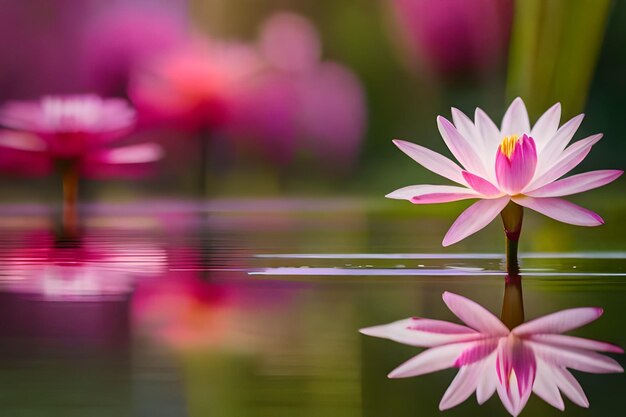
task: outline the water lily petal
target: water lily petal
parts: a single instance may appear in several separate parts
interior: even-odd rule
[[[117,164],[136,164],[153,162],[162,158],[163,154],[163,149],[158,145],[154,143],[143,143],[145,144],[140,144],[121,147],[100,151],[89,157],[95,161],[102,163]]]
[[[442,116],[437,116],[437,122],[439,131],[446,144],[454,156],[466,170],[479,174],[485,174],[485,169],[482,159],[479,156],[470,142],[462,135],[458,131],[453,124]]]
[[[438,153],[416,144],[400,140],[394,140],[393,143],[406,154],[418,163],[427,169],[441,176],[463,185],[468,185],[462,175],[462,169],[455,163],[453,161]]]
[[[585,408],[589,408],[589,402],[582,388],[578,382],[574,377],[567,369],[556,367],[554,370],[556,377],[556,381],[560,391],[574,403],[579,406]]]
[[[523,100],[518,96],[511,104],[504,115],[501,130],[501,136],[507,136],[516,135],[521,136],[524,134],[529,134],[531,130],[527,111]]]
[[[589,210],[563,199],[557,198],[538,198],[521,196],[512,198],[514,202],[523,206],[531,209],[561,222],[575,225],[592,227],[604,224],[603,219],[597,214]]]
[[[453,367],[456,360],[463,350],[467,349],[473,342],[461,343],[448,344],[431,348],[410,359],[392,371],[388,376],[390,378],[402,378],[416,376],[425,374],[448,368]]]
[[[497,187],[490,182],[483,178],[474,174],[470,173],[466,171],[463,171],[463,176],[468,183],[472,189],[481,194],[488,197],[493,196],[499,196],[503,194]]]
[[[562,397],[561,397],[554,373],[556,368],[546,363],[540,359],[537,359],[537,371],[535,381],[532,389],[535,394],[552,406],[562,411],[564,410],[565,406]]]
[[[624,173],[620,170],[598,170],[575,175],[553,182],[531,191],[525,192],[525,195],[533,197],[559,197],[579,193],[600,187],[609,183],[615,180]]]
[[[581,307],[558,311],[532,320],[515,327],[511,332],[519,336],[527,336],[550,333],[563,333],[583,326],[598,319],[603,313],[603,309],[595,307]]]
[[[576,142],[567,148],[555,162],[551,162],[549,166],[538,166],[533,180],[527,185],[526,190],[534,190],[542,186],[552,182],[564,175],[573,169],[587,156],[590,151],[592,146],[602,138],[603,134],[599,134],[581,140]]]
[[[553,137],[558,130],[561,114],[561,107],[560,103],[557,103],[549,108],[537,121],[531,130],[530,136],[534,138],[537,146],[538,151],[541,151],[544,147]]]
[[[502,139],[499,129],[489,116],[481,109],[477,108],[475,112],[475,125],[477,130],[483,141],[483,147],[484,151],[483,155],[485,162],[486,172],[485,172],[487,180],[495,181],[495,170],[494,172],[496,151]]]
[[[455,367],[461,367],[471,365],[484,359],[495,351],[498,345],[498,336],[485,339],[477,340],[475,344],[462,352],[455,362]]]
[[[444,394],[440,402],[439,407],[440,411],[446,410],[452,408],[466,400],[476,389],[481,376],[482,363],[478,363],[460,368],[457,374]]]
[[[475,126],[471,119],[461,111],[455,108],[452,108],[451,111],[454,125],[458,131],[469,143],[475,146],[481,146],[482,142]]]
[[[385,197],[393,199],[405,199],[417,204],[423,204],[442,203],[482,197],[475,191],[464,187],[440,185],[415,185],[401,188],[390,193]]]
[[[496,360],[497,356],[495,351],[481,362],[482,368],[482,377],[477,384],[476,395],[478,404],[482,404],[492,397],[496,390],[497,381],[496,364]]]
[[[535,342],[531,340],[526,340],[525,343],[530,346],[537,355],[549,364],[556,366],[569,368],[580,371],[599,374],[606,373],[620,373],[624,371],[619,363],[612,358],[592,351],[572,348],[568,348]]]
[[[500,339],[497,354],[496,368],[498,377],[498,383],[496,387],[499,396],[504,406],[513,416],[517,416],[525,406],[531,394],[537,370],[535,357],[532,350],[527,344],[516,338],[509,337]]]
[[[511,195],[517,194],[524,189],[534,176],[537,163],[537,156],[536,147],[533,138],[523,135],[520,139],[516,141],[513,150],[510,155],[505,155],[499,146],[496,156],[495,169],[496,176],[500,189]]]
[[[360,333],[370,336],[388,339],[400,343],[413,346],[424,347],[430,347],[454,343],[471,341],[482,337],[482,335],[467,327],[451,323],[434,320],[410,318],[387,324],[360,329]]]
[[[545,165],[549,166],[553,163],[555,159],[559,157],[563,151],[570,142],[583,120],[585,114],[581,114],[574,117],[558,129],[556,133],[545,145],[539,153],[539,164],[542,169]]]
[[[528,340],[549,344],[556,346],[560,346],[572,348],[592,350],[601,352],[624,353],[624,350],[619,346],[610,343],[583,338],[566,335],[556,334],[531,334]]]
[[[475,203],[465,210],[455,221],[448,231],[442,242],[442,246],[448,246],[461,240],[480,230],[489,224],[504,208],[510,200],[510,196],[504,196],[496,199],[481,200]]]
[[[452,313],[453,313],[461,320],[470,327],[486,335],[499,336],[503,336],[509,334],[509,329],[491,312],[477,303],[463,296],[445,291],[442,296],[443,300]]]

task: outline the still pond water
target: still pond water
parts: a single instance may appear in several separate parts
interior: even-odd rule
[[[499,315],[504,287],[501,232],[498,223],[450,249],[439,244],[460,205],[447,210],[396,211],[396,206],[349,200],[222,200],[206,203],[163,202],[83,207],[81,234],[60,234],[52,210],[38,206],[3,206],[0,219],[0,416],[99,416],[336,417],[439,416],[438,403],[456,371],[450,370],[404,380],[389,380],[386,373],[422,349],[364,336],[357,329],[414,315],[458,322],[441,301],[444,290],[466,295]],[[521,247],[524,300],[527,319],[570,307],[601,306],[606,312],[600,320],[573,333],[626,346],[626,239],[619,215],[625,207],[605,207],[601,211],[609,225],[595,230],[563,225],[528,213]],[[595,375],[575,373],[592,405],[586,410],[566,401],[566,414],[573,416],[619,416],[626,384],[623,374]],[[496,395],[480,408],[472,397],[443,416],[507,415]],[[522,415],[563,415],[533,395]],[[614,356],[624,367],[624,357]]]

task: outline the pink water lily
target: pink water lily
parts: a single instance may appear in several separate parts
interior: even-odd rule
[[[403,378],[421,375],[456,366],[459,371],[442,398],[439,406],[440,410],[449,409],[463,402],[475,391],[478,403],[482,404],[496,392],[508,412],[514,416],[520,415],[532,392],[559,410],[565,409],[561,393],[581,407],[589,407],[589,402],[582,388],[568,369],[592,373],[606,373],[623,372],[623,368],[614,359],[596,352],[623,353],[623,349],[613,344],[561,334],[589,323],[600,317],[604,311],[600,308],[587,307],[564,310],[541,317],[519,325],[510,330],[497,317],[475,302],[456,294],[445,292],[442,297],[448,307],[465,325],[444,321],[420,318],[411,318],[384,325],[360,329],[361,334],[383,338],[409,345],[429,348],[398,367],[389,374],[389,378]]]
[[[0,168],[20,173],[39,175],[49,174],[59,162],[71,162],[79,173],[88,176],[100,176],[120,174],[131,174],[142,172],[151,163],[161,158],[162,149],[155,143],[134,144],[112,148],[110,144],[123,139],[135,128],[136,112],[126,101],[114,98],[107,99],[94,95],[68,95],[66,96],[47,96],[37,101],[29,102],[15,101],[7,103],[0,111],[0,124],[12,130],[0,132]]]
[[[444,247],[453,244],[484,228],[511,202],[529,208],[561,222],[583,226],[597,226],[604,223],[598,214],[560,198],[593,189],[607,184],[618,178],[624,172],[620,170],[597,170],[559,179],[573,169],[587,156],[593,145],[601,139],[601,134],[594,135],[569,145],[583,118],[582,113],[559,127],[561,111],[560,104],[556,104],[546,111],[531,128],[525,104],[520,97],[512,102],[504,116],[500,130],[481,108],[476,109],[474,122],[457,109],[452,108],[453,123],[441,116],[437,118],[439,130],[446,144],[460,165],[441,155],[419,145],[399,140],[393,141],[399,148],[418,163],[435,173],[455,182],[461,186],[443,185],[418,185],[401,188],[387,195],[388,198],[408,200],[415,204],[441,203],[469,199],[480,199],[459,216],[443,239]]]

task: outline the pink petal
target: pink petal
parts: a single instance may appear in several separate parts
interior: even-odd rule
[[[546,164],[543,163],[543,155],[540,159],[540,163],[535,174],[535,177],[526,188],[528,190],[534,190],[559,178],[574,168],[587,156],[590,151],[592,146],[602,138],[602,134],[598,134],[576,142],[567,148],[562,154]]]
[[[530,334],[527,339],[537,342],[557,346],[561,346],[569,348],[584,349],[603,352],[624,353],[624,350],[619,346],[610,343],[566,335],[556,334]]]
[[[47,150],[47,145],[45,141],[36,135],[21,132],[11,131],[0,131],[0,147],[5,148],[9,148],[14,150],[34,152],[42,152]]]
[[[460,369],[441,399],[439,406],[440,411],[450,409],[463,402],[474,392],[481,377],[481,373],[482,363],[477,363],[472,365],[466,366]]]
[[[599,374],[606,373],[620,373],[624,371],[619,363],[613,359],[609,357],[592,351],[572,348],[568,348],[535,342],[531,340],[527,340],[523,342],[530,346],[537,355],[546,362],[551,365],[561,367],[565,367],[580,371]]]
[[[518,96],[511,104],[504,115],[501,130],[501,136],[507,136],[516,135],[521,136],[524,134],[529,134],[531,130],[527,111],[523,100]]]
[[[476,330],[486,336],[503,336],[509,334],[509,329],[494,315],[489,311],[477,303],[463,296],[449,292],[444,292],[442,296],[445,303],[452,312],[461,320],[470,327]]]
[[[451,111],[454,125],[460,134],[472,145],[477,146],[481,146],[482,142],[479,137],[476,128],[471,120],[462,112],[456,108],[452,108]]]
[[[537,372],[533,387],[533,392],[547,403],[556,408],[563,411],[565,407],[563,400],[560,394],[558,386],[555,381],[556,377],[554,373],[553,367],[547,364],[541,360],[537,358]]]
[[[460,215],[453,224],[448,231],[442,242],[442,246],[448,246],[461,240],[480,230],[489,224],[504,208],[510,200],[509,196],[504,196],[496,199],[481,200],[473,204]]]
[[[475,126],[483,140],[485,149],[492,158],[495,154],[495,150],[502,138],[499,129],[489,116],[481,109],[478,107],[475,111]],[[486,165],[490,168],[493,164]]]
[[[473,198],[478,198],[481,196],[473,190],[463,187],[440,185],[417,185],[400,188],[385,196],[388,198],[395,199],[405,199],[417,204],[443,203]]]
[[[579,193],[603,186],[613,181],[622,175],[624,171],[618,170],[598,170],[575,175],[550,183],[539,188],[525,193],[525,195],[533,197],[559,197]]]
[[[511,332],[516,335],[521,336],[533,336],[537,334],[556,333],[563,333],[583,326],[598,319],[603,313],[602,308],[592,307],[575,308],[568,309],[549,314],[532,320],[515,327]]]
[[[534,382],[536,373],[536,364],[535,357],[532,350],[523,342],[515,338],[502,338],[498,346],[496,367],[499,381],[496,388],[499,396],[504,406],[513,416],[517,416],[522,410],[526,404],[530,396]]]
[[[467,185],[467,184],[462,175],[462,169],[454,162],[442,155],[416,144],[400,140],[394,140],[393,143],[406,154],[418,163],[427,169],[441,176],[463,185]]]
[[[574,403],[579,406],[585,408],[589,408],[589,402],[582,388],[578,382],[574,377],[567,369],[557,367],[553,369],[556,377],[556,382],[560,391]]]
[[[455,367],[461,367],[471,365],[486,358],[488,356],[494,352],[497,347],[499,338],[495,337],[492,337],[487,339],[479,340],[471,347],[462,352],[455,362]]]
[[[360,329],[360,333],[370,336],[388,339],[396,342],[413,346],[426,347],[430,347],[454,343],[471,341],[483,336],[471,329],[457,324],[432,320],[411,318],[394,322],[389,324],[376,326]],[[421,324],[424,328],[420,329]]]
[[[483,178],[463,170],[463,176],[468,183],[470,187],[479,193],[485,196],[493,196],[502,195],[501,191],[490,182]]]
[[[534,140],[526,135],[524,135],[515,143],[515,147],[510,156],[505,155],[500,146],[497,151],[495,166],[495,173],[500,189],[511,195],[518,194],[532,179],[534,175],[537,163],[537,154]]]
[[[152,143],[141,144],[122,147],[99,152],[95,158],[101,163],[118,164],[134,164],[154,162],[162,158],[163,154],[163,150],[159,145]]]
[[[480,405],[488,400],[495,393],[497,384],[496,362],[497,356],[495,350],[491,355],[481,362],[482,368],[481,372],[482,376],[477,385],[476,393],[477,401]]]
[[[556,220],[564,223],[588,227],[597,226],[604,224],[603,219],[596,213],[565,200],[558,198],[536,198],[523,196],[521,197],[512,197],[513,201],[525,207],[529,208]]]
[[[560,103],[557,103],[551,107],[540,117],[532,128],[530,136],[534,138],[537,146],[538,151],[542,150],[547,143],[551,141],[558,129],[561,115],[561,107]]]
[[[457,343],[444,345],[431,348],[410,359],[392,371],[388,376],[390,378],[402,378],[422,375],[448,368],[453,367],[456,360],[463,350],[467,349],[473,342],[467,343]]]
[[[437,122],[439,131],[446,144],[454,156],[466,170],[481,174],[485,174],[485,168],[482,160],[472,145],[464,136],[460,134],[451,122],[441,116],[437,116]]]
[[[551,165],[555,159],[559,157],[563,151],[570,142],[583,120],[585,114],[581,114],[576,116],[560,127],[556,133],[544,146],[540,154],[540,164],[546,164]]]

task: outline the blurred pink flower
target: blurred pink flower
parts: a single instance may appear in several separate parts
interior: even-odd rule
[[[127,296],[133,289],[137,279],[149,277],[154,277],[163,273],[164,267],[159,261],[165,256],[162,249],[145,242],[125,242],[115,247],[106,247],[96,238],[88,237],[59,239],[47,232],[42,231],[22,236],[12,244],[13,249],[4,252],[0,257],[0,290],[40,297],[50,301],[71,301],[116,300]]]
[[[138,109],[141,122],[149,124],[162,122],[191,130],[220,128],[230,121],[234,105],[254,75],[261,69],[262,63],[253,47],[239,43],[196,38],[145,63],[131,77],[129,88],[129,95]]]
[[[563,410],[564,406],[559,390],[580,407],[588,407],[589,403],[582,388],[567,368],[592,373],[623,372],[623,368],[613,359],[595,352],[623,353],[623,349],[608,343],[560,334],[596,320],[604,311],[599,308],[574,308],[550,314],[522,324],[510,330],[495,316],[478,304],[462,296],[445,292],[442,297],[448,307],[466,326],[444,321],[418,318],[411,318],[384,325],[360,329],[361,333],[371,336],[385,338],[409,345],[430,348],[398,367],[389,374],[389,378],[401,378],[421,375],[452,367],[460,368],[457,375],[445,393],[439,405],[440,410],[449,409],[463,402],[475,391],[479,404],[484,404],[496,391],[508,412],[515,417],[521,413],[532,392],[556,408]]]
[[[132,70],[143,62],[184,42],[189,35],[186,2],[177,0],[166,2],[128,0],[124,2],[108,2],[96,12],[83,19],[79,41],[79,64],[85,77],[85,83],[88,88],[101,94],[124,96],[127,90],[128,79]]]
[[[249,146],[255,146],[271,160],[282,164],[290,162],[296,151],[307,151],[328,166],[346,168],[357,156],[360,143],[364,133],[366,108],[363,89],[357,77],[347,68],[337,63],[321,61],[321,42],[317,31],[310,21],[296,14],[283,12],[276,14],[266,21],[261,31],[259,48],[269,67],[256,78],[239,104],[234,130],[247,139]]]
[[[140,283],[136,289],[132,302],[132,313],[136,324],[159,342],[177,349],[188,349],[218,345],[223,342],[231,330],[234,318],[233,309],[224,288],[201,280],[197,273],[171,273],[161,279]]]
[[[135,123],[135,111],[122,99],[104,99],[94,95],[81,96],[53,96],[45,97],[36,102],[9,102],[0,111],[0,124],[13,130],[0,133],[0,166],[6,170],[14,169],[18,172],[39,175],[49,174],[58,162],[76,163],[79,172],[89,176],[94,176],[118,173],[129,173],[161,158],[161,149],[157,144],[150,143],[114,148],[109,148],[110,144],[125,137],[133,130]]]
[[[437,74],[447,75],[464,73],[479,74],[494,68],[506,56],[513,11],[513,0],[390,0],[394,18],[398,24],[401,38],[405,47],[407,60],[411,66],[424,67],[428,70]]]
[[[624,172],[619,170],[598,170],[558,179],[575,168],[588,154],[592,146],[601,139],[602,134],[593,135],[568,146],[583,119],[583,115],[576,116],[559,128],[561,109],[558,103],[546,111],[531,128],[524,101],[517,97],[512,103],[503,118],[500,130],[482,110],[477,108],[474,122],[457,109],[452,108],[453,124],[441,116],[437,118],[439,130],[446,144],[463,168],[442,155],[415,144],[398,140],[393,141],[400,149],[417,162],[433,172],[457,183],[462,186],[436,185],[418,185],[405,187],[388,194],[387,198],[408,200],[415,204],[428,204],[449,202],[468,199],[480,199],[459,216],[443,239],[444,247],[453,244],[484,228],[511,202],[531,209],[561,222],[583,226],[597,226],[603,224],[602,218],[597,214],[559,197],[580,193],[608,184],[618,178]]]

